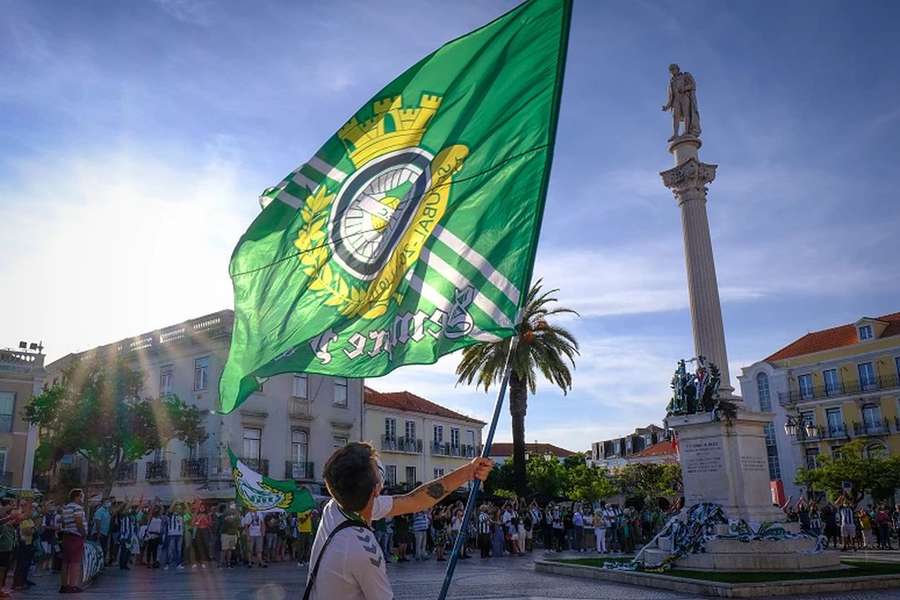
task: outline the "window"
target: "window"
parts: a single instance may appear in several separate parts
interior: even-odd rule
[[[340,377],[334,377],[334,405],[343,407],[347,407],[347,396],[348,382],[346,378]]]
[[[391,486],[395,486],[397,481],[397,465],[385,465],[385,485],[390,487]]]
[[[813,397],[812,374],[806,374],[798,376],[798,383],[800,392],[800,396],[802,400],[812,399]]]
[[[858,364],[859,382],[861,390],[866,390],[876,388],[876,380],[873,365],[871,362],[867,362]]]
[[[4,447],[5,448],[0,448],[0,472],[5,473],[6,471],[8,449]]]
[[[389,417],[385,417],[385,438],[391,440],[396,439],[396,419]]]
[[[896,357],[895,360],[895,365],[898,378],[900,378],[900,357]]]
[[[291,433],[291,457],[294,462],[303,463],[307,462],[309,445],[309,435],[307,431],[303,430],[293,430]]]
[[[835,407],[826,409],[826,418],[829,436],[843,435],[844,430],[844,426],[842,418],[842,412],[840,408]]]
[[[308,399],[308,378],[306,374],[294,374],[292,384],[292,394],[293,398]]]
[[[769,384],[769,380],[766,373],[760,373],[756,376],[760,410],[766,412],[771,411],[771,402]]]
[[[880,406],[876,404],[865,404],[861,409],[863,421],[866,431],[873,431],[880,427],[882,423]]]
[[[416,466],[407,466],[405,469],[405,482],[409,485],[413,485],[417,482],[416,475]]]
[[[800,417],[804,427],[808,424],[816,425],[815,416],[815,411],[801,411]]]
[[[831,447],[831,453],[832,457],[836,459],[840,457],[842,445],[836,445]]]
[[[193,387],[195,391],[200,391],[208,389],[208,378],[209,356],[195,359],[194,364],[194,376]]]
[[[778,456],[776,437],[773,423],[767,423],[764,428],[766,446],[770,480],[776,480],[781,478],[780,463]]]
[[[830,396],[839,392],[840,388],[836,369],[829,369],[824,371],[823,372],[823,377],[825,388],[825,393]]]
[[[873,443],[865,447],[865,455],[869,458],[882,458],[888,455],[887,448],[883,444],[879,443]]]
[[[472,430],[467,430],[466,433],[466,441],[468,445],[474,448],[476,444],[475,441],[475,432]]]
[[[173,394],[173,386],[174,368],[171,364],[160,368],[159,393],[160,396],[165,396]]]
[[[460,432],[459,428],[451,428],[450,433],[450,439],[451,447],[458,448],[460,445]]]
[[[819,452],[818,448],[807,448],[805,452],[806,468],[809,469],[813,469],[817,468],[818,464],[818,456]]]
[[[243,458],[251,460],[259,461],[261,457],[261,436],[262,430],[258,428],[248,427],[243,427]]]
[[[13,423],[15,400],[15,393],[11,392],[0,392],[0,432],[11,432],[13,429]]]
[[[443,477],[445,473],[445,469],[443,468],[434,468],[433,473],[433,477],[436,479]]]
[[[434,442],[437,444],[443,443],[443,425],[434,425],[433,430],[433,434]]]
[[[859,337],[860,341],[864,341],[873,338],[873,333],[871,325],[864,325],[859,328]]]
[[[408,439],[416,439],[416,425],[415,421],[406,420],[405,425],[405,437]]]
[[[333,448],[336,449],[343,447],[347,445],[349,441],[348,437],[344,435],[333,435]]]

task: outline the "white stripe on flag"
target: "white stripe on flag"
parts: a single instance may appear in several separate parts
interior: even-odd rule
[[[411,287],[421,295],[425,299],[448,314],[452,303],[432,287],[416,275],[410,270],[407,276]],[[483,332],[476,328],[473,328],[472,332],[467,336],[481,341],[490,342],[501,341],[499,337],[489,333]]]
[[[318,156],[314,156],[308,161],[307,165],[330,179],[340,183],[349,176],[348,174],[316,157]]]
[[[296,209],[300,208],[304,201],[297,197],[292,195],[285,190],[281,190],[277,195],[277,199],[286,204]]]
[[[477,287],[463,275],[458,272],[449,264],[438,256],[423,248],[420,255],[429,268],[433,269],[447,280],[457,289],[461,290],[470,287],[476,290],[476,294],[473,303],[489,316],[496,323],[502,327],[512,327],[512,321],[488,298],[477,291]]]
[[[299,185],[308,189],[312,193],[317,188],[319,184],[314,181],[306,176],[298,170],[293,174],[292,178],[293,182]]]
[[[439,240],[480,271],[485,278],[489,281],[517,306],[519,302],[520,291],[501,273],[490,264],[485,257],[470,247],[452,233],[439,225],[434,228],[434,233]]]

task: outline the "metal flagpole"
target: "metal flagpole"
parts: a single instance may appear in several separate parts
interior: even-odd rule
[[[437,600],[445,600],[453,575],[460,552],[464,546],[468,528],[468,523],[474,510],[476,499],[480,486],[480,480],[474,479],[471,484],[471,488],[460,529],[454,543],[451,556],[448,562],[443,583]],[[481,455],[482,458],[487,458],[489,455],[498,420],[512,370],[512,359],[518,343],[518,335],[512,339],[506,363],[505,371],[497,397],[491,422]]]

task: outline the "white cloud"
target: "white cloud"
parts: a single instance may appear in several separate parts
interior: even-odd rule
[[[235,165],[211,156],[200,164],[178,166],[175,158],[168,165],[149,153],[120,148],[22,164],[0,192],[7,200],[0,207],[5,257],[0,266],[0,279],[14,283],[0,299],[0,328],[11,340],[42,339],[50,358],[231,306],[231,289],[226,267],[233,246],[249,221],[236,208],[246,203],[250,211],[256,194],[239,186]]]

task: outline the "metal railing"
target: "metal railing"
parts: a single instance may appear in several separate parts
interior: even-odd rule
[[[414,438],[400,437],[395,437],[381,436],[381,450],[386,451],[410,453],[422,453],[423,449],[423,440]]]
[[[150,481],[169,480],[169,462],[164,460],[165,461],[151,462],[145,463],[145,479]]]
[[[877,391],[900,389],[900,377],[897,373],[890,375],[879,375],[870,380],[843,382],[838,382],[832,385],[823,385],[802,389],[791,390],[787,393],[779,392],[779,403],[785,405],[814,400]]]
[[[268,476],[269,474],[269,463],[268,459],[258,458],[241,458],[241,461],[247,465],[247,466],[263,475]]]
[[[285,479],[302,480],[314,480],[314,462],[294,461],[286,461],[285,466]]]
[[[131,462],[132,463],[121,464],[118,469],[116,476],[116,481],[121,482],[132,482],[137,480],[137,463]]]
[[[810,435],[805,426],[798,427],[796,432],[793,437],[795,442],[800,442],[815,441],[831,439],[845,438],[849,437],[849,433],[845,424],[842,423],[838,424],[830,424],[826,426],[816,426],[813,435]]]
[[[455,446],[448,443],[442,443],[432,442],[431,449],[432,455],[466,458],[474,458],[477,454],[477,447],[470,445],[461,445]]]
[[[854,422],[853,427],[854,435],[858,436],[871,435],[884,435],[890,433],[890,421],[886,418],[882,420],[873,422]]]
[[[182,459],[181,464],[181,478],[184,479],[199,480],[206,479],[208,475],[208,462],[207,458],[196,458],[192,459]]]

